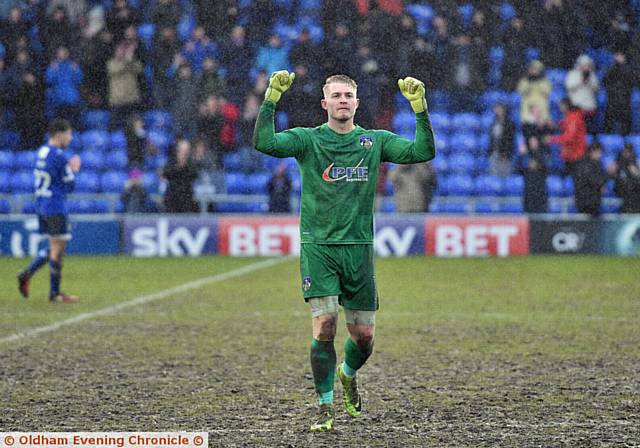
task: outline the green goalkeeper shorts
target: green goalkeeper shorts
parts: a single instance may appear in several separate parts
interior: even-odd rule
[[[341,245],[326,245],[303,243],[301,247],[301,257],[300,262],[303,294],[305,301],[315,297],[338,296],[340,305],[347,309],[376,311],[379,307],[374,268],[374,254],[373,245],[363,244]]]

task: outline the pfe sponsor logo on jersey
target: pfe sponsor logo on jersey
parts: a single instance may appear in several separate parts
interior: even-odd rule
[[[373,146],[373,138],[370,136],[362,135],[364,136],[361,136],[359,141],[361,146],[365,149],[368,150]]]
[[[337,166],[333,163],[324,170],[322,177],[325,182],[334,182],[342,180],[349,182],[364,182],[368,181],[368,167],[361,165],[365,159],[361,159],[355,167],[341,167]]]
[[[309,291],[311,288],[312,280],[310,276],[305,276],[303,279],[302,287],[304,291]]]

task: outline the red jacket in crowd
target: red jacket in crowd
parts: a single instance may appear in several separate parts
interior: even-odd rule
[[[587,131],[583,113],[580,109],[570,109],[566,114],[565,118],[560,123],[560,128],[562,131],[561,135],[551,136],[550,142],[556,144],[560,144],[561,148],[560,155],[562,160],[566,162],[575,162],[583,158],[587,150],[586,137]]]

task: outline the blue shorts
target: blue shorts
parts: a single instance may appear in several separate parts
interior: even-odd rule
[[[54,215],[44,216],[40,215],[38,216],[39,226],[39,232],[54,239],[69,240],[71,239],[71,227],[65,215],[60,214],[58,215]]]

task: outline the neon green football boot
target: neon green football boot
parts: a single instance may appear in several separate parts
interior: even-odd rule
[[[343,371],[341,363],[337,369],[337,374],[343,386],[343,394],[342,392],[343,401],[347,414],[352,417],[357,417],[361,415],[362,407],[362,401],[358,389],[356,377],[348,377]]]
[[[320,405],[317,416],[316,421],[310,428],[311,432],[324,432],[331,431],[333,428],[335,412],[333,404],[324,404]]]

